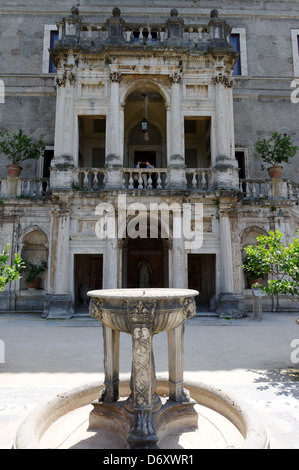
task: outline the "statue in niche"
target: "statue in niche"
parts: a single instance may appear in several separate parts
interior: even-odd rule
[[[150,277],[152,273],[151,265],[149,261],[145,259],[141,259],[138,264],[137,269],[139,272],[139,287],[142,288],[149,288],[150,286]]]

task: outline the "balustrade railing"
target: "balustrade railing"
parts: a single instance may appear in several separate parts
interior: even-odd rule
[[[133,169],[129,168],[123,168],[123,184],[125,189],[137,189],[160,190],[167,189],[167,169],[147,169],[137,168]]]
[[[196,168],[190,169],[192,168],[186,168],[185,173],[186,171],[186,185],[187,189],[198,190],[203,191],[210,190],[212,186],[212,169],[200,169]]]
[[[49,185],[49,178],[18,178],[13,181],[8,178],[2,178],[0,181],[0,197],[15,197],[13,196],[21,197],[29,197],[27,198],[41,197],[45,195]]]
[[[99,190],[104,189],[105,181],[105,169],[89,168],[77,168],[73,170],[73,189],[76,189],[86,191],[95,191]]]
[[[299,184],[297,183],[292,182],[288,180],[287,183],[287,195],[288,199],[292,199],[297,201],[297,205],[299,205]]]
[[[166,23],[152,23],[145,25],[141,25],[137,23],[125,23],[123,30],[123,38],[126,44],[143,45],[153,45],[164,44],[168,37],[168,31]],[[208,42],[210,39],[210,35],[208,25],[200,24],[184,24],[182,27],[183,43],[188,44],[189,43],[195,44],[199,42]],[[107,24],[83,23],[82,22],[80,34],[81,41],[94,42],[107,40],[108,36],[108,28]]]
[[[297,204],[299,204],[299,184],[283,179],[279,180],[279,189],[275,188],[271,179],[256,180],[254,179],[240,179],[240,190],[244,195],[244,199],[253,199],[266,198],[279,197],[291,200],[296,200]]]
[[[280,180],[280,191],[277,194],[277,188],[273,187],[272,179],[240,179],[240,190],[243,194],[243,199],[265,199],[279,197],[286,199],[295,201],[299,206],[299,184],[288,180]],[[169,170],[166,168],[122,168],[122,179],[123,189],[130,190],[134,189],[141,190],[168,190]],[[44,196],[50,188],[48,178],[19,178],[13,181],[8,178],[0,178],[0,197],[26,197],[31,198]],[[81,191],[98,191],[105,188],[105,168],[77,168],[73,170],[73,179],[72,188]],[[215,190],[212,180],[213,174],[213,169],[185,168],[186,180],[186,184],[185,189],[202,192]]]
[[[271,192],[271,181],[268,179],[259,180],[251,179],[240,179],[240,191],[244,193],[244,197],[247,198],[264,198],[271,197],[272,193]]]

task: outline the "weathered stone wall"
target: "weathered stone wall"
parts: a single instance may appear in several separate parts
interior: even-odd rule
[[[299,139],[296,135],[296,124],[299,114],[299,104],[293,104],[290,99],[290,84],[294,76],[292,59],[291,28],[298,28],[299,1],[260,1],[250,2],[245,0],[216,2],[208,0],[202,1],[189,0],[168,2],[131,0],[112,5],[109,1],[85,0],[80,3],[80,13],[85,21],[103,22],[111,16],[112,6],[120,6],[124,20],[128,22],[144,23],[147,18],[151,21],[164,21],[169,17],[171,8],[177,8],[185,23],[208,23],[211,8],[218,8],[220,16],[226,18],[232,27],[245,28],[247,41],[248,77],[235,78],[234,101],[236,147],[247,147],[249,151],[248,177],[263,177],[257,162],[251,159],[253,142],[261,135],[269,135],[273,129],[292,134],[298,146]],[[0,78],[5,83],[5,103],[0,103],[0,128],[21,128],[35,136],[43,133],[48,145],[54,144],[55,96],[54,80],[42,74],[44,24],[54,24],[64,16],[69,15],[72,2],[67,5],[57,0],[50,2],[31,0],[27,2],[16,0],[0,7]],[[286,168],[286,176],[299,181],[298,156],[292,166]],[[25,163],[23,177],[36,171],[36,163]],[[5,174],[5,162],[1,161],[0,176]]]

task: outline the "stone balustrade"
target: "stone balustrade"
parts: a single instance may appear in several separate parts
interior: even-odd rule
[[[255,180],[257,179],[240,179],[240,191],[243,193],[245,198],[264,198],[271,197],[272,193],[271,192],[271,183],[269,179]]]
[[[13,178],[10,177],[6,178],[2,178],[0,181],[0,197],[29,197],[27,198],[41,197],[45,195],[49,185],[49,181],[48,178]]]
[[[243,194],[243,199],[266,199],[278,197],[295,201],[299,206],[299,184],[293,182],[289,180],[284,179],[274,182],[270,179],[240,179],[240,190]],[[167,168],[142,169],[143,168],[122,168],[122,189],[155,190],[167,190],[169,177]],[[0,178],[0,197],[26,197],[31,198],[44,196],[50,188],[48,178]],[[73,171],[73,180],[72,187],[67,189],[72,189],[84,191],[97,191],[105,188],[105,168],[75,168]],[[212,182],[213,178],[213,169],[185,168],[186,180],[186,186],[181,188],[200,192],[213,191],[215,188]]]
[[[71,16],[65,17],[58,23],[59,35],[60,39],[56,42],[55,49],[57,50],[61,47],[75,45],[79,45],[84,49],[97,49],[108,44],[121,44],[126,46],[151,45],[159,46],[172,45],[180,46],[194,49],[204,52],[208,49],[215,47],[224,47],[231,51],[233,50],[231,43],[230,29],[225,20],[218,18],[218,10],[211,10],[210,21],[204,24],[185,23],[184,19],[179,14],[178,10],[174,8],[170,10],[170,16],[162,22],[151,22],[142,24],[138,23],[127,22],[121,15],[121,10],[117,8],[112,9],[112,16],[104,22],[98,23],[85,22],[80,14],[78,7],[73,7]]]
[[[297,205],[299,205],[299,184],[297,183],[292,182],[288,180],[286,183],[287,185],[287,195],[288,199],[296,200],[297,201]]]
[[[123,171],[123,184],[125,189],[147,189],[149,190],[156,189],[158,190],[167,189],[167,169],[150,169],[134,168],[136,169],[125,168]]]
[[[88,191],[95,191],[99,190],[104,189],[105,183],[105,169],[91,168],[77,168],[73,170],[73,189]]]
[[[204,191],[212,189],[212,169],[200,169],[196,168],[190,169],[188,168],[185,170],[186,174],[186,185],[187,189],[197,190],[201,191]]]
[[[299,205],[299,184],[291,182],[290,180],[282,179],[263,179],[259,180],[255,179],[240,179],[240,191],[244,194],[243,198],[248,199],[258,199],[275,198],[275,197],[288,199],[291,200],[296,200]]]
[[[126,23],[123,29],[124,29],[123,34],[124,42],[128,44],[140,45],[151,44],[162,44],[166,43],[168,34],[166,23],[153,23],[146,25],[141,25],[137,23]],[[182,30],[183,34],[183,43],[189,43],[207,42],[211,39],[207,25],[189,24],[183,26]],[[105,41],[108,37],[108,30],[107,25],[102,25],[90,23],[85,23],[81,25],[80,35],[81,41],[98,41],[96,40]]]

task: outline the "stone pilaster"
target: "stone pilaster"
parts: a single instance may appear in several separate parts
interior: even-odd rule
[[[181,112],[181,96],[180,87],[182,76],[180,72],[175,72],[168,76],[171,86],[171,104],[169,120],[168,145],[169,145],[168,152],[169,157],[168,166],[169,172],[168,189],[185,189],[186,185],[185,165],[184,156],[184,129]]]
[[[72,316],[72,301],[69,289],[70,270],[69,263],[69,237],[70,215],[70,211],[68,207],[54,208],[51,215],[51,236],[49,277],[49,292],[46,297],[44,311],[48,318],[68,318]]]
[[[119,85],[121,81],[121,73],[112,69],[109,76],[110,80],[110,102],[106,136],[106,154],[105,165],[106,169],[105,182],[105,188],[110,189],[118,189],[122,188],[122,175],[121,171],[123,163],[123,135],[122,131],[123,127],[120,121],[122,117],[123,120],[123,110],[120,109],[119,92]]]
[[[70,189],[73,181],[73,168],[77,162],[78,152],[78,140],[77,117],[74,111],[76,91],[76,76],[72,65],[66,67],[63,71],[58,72],[56,80],[57,89],[56,108],[55,136],[54,155],[51,166],[50,181],[50,185],[51,189]]]
[[[216,113],[215,111],[216,161],[214,167],[216,170],[213,185],[219,189],[239,189],[238,163],[235,157],[233,123],[232,94],[232,90],[233,82],[231,78],[228,74],[220,73],[212,78],[215,89],[215,95]]]
[[[240,300],[240,296],[237,295],[234,283],[233,268],[233,261],[232,242],[231,227],[230,214],[231,208],[229,204],[220,206],[220,212],[219,210],[220,220],[219,226],[220,236],[220,245],[219,249],[220,261],[220,293],[218,299],[218,307],[217,311],[220,316],[239,317],[243,316],[243,312],[241,308]]]

